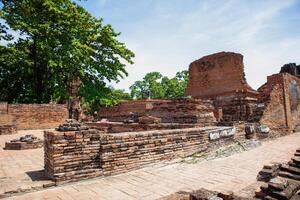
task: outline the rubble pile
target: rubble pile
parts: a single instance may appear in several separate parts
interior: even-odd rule
[[[268,182],[267,186],[261,186],[260,191],[256,191],[256,198],[260,199],[269,200],[269,199],[276,200],[287,200],[292,199],[290,200],[295,200],[300,198],[300,149],[298,149],[295,154],[291,161],[286,164],[278,165],[272,169],[279,168],[275,170],[274,169],[272,174],[270,170],[270,176],[273,175],[277,174],[276,178],[271,178]]]
[[[35,149],[43,147],[43,142],[42,140],[38,138],[33,135],[26,135],[19,138],[20,139],[15,139],[5,143],[5,149],[8,150],[20,150],[31,149]]]
[[[163,198],[160,200],[246,200],[246,198],[242,198],[237,196],[232,192],[224,192],[224,193],[213,191],[207,190],[202,188],[202,189],[197,190],[190,192],[185,192],[181,191]]]
[[[88,130],[88,127],[83,125],[76,120],[74,119],[68,119],[62,124],[58,126],[60,127],[56,128],[56,131],[73,131]]]
[[[259,173],[257,177],[257,180],[260,181],[268,182],[269,181],[273,178],[277,176],[278,176],[278,174],[280,170],[279,170],[281,166],[281,164],[277,163],[276,164],[270,165],[265,165],[261,171]]]

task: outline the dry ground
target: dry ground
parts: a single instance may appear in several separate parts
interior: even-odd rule
[[[247,188],[252,188],[257,186],[256,181],[256,176],[258,172],[264,165],[273,162],[286,162],[292,157],[296,149],[300,147],[300,133],[290,135],[270,141],[263,142],[261,147],[225,158],[218,159],[191,164],[185,163],[177,163],[165,166],[157,165],[115,176],[101,178],[69,184],[58,187],[50,188],[39,191],[22,194],[6,199],[28,199],[33,200],[38,199],[61,200],[76,199],[80,200],[95,199],[115,199],[119,200],[126,199],[156,199],[181,190],[190,190],[203,188],[220,191],[233,191],[242,195],[247,195]],[[42,139],[42,130],[35,130],[33,131],[20,131],[17,135],[5,136],[0,136],[0,194],[9,191],[20,189],[26,190],[26,188],[35,187],[40,188],[45,184],[52,183],[48,180],[44,180],[41,171],[43,168],[43,149],[34,150],[14,151],[3,150],[5,141],[19,137],[26,134],[34,134]]]

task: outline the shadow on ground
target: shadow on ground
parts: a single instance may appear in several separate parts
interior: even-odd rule
[[[35,171],[30,171],[25,173],[30,177],[32,181],[39,181],[50,180],[50,179],[46,177],[45,172],[44,170],[39,170]]]

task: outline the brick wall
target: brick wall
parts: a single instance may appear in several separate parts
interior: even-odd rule
[[[102,109],[98,112],[99,118],[106,118],[111,121],[117,122],[121,122],[126,119],[130,119],[130,113],[134,113],[137,117],[141,116],[148,115],[161,118],[162,123],[198,123],[203,125],[212,125],[215,121],[213,110],[212,102],[193,99],[180,99],[176,100],[141,100],[125,102],[113,107],[105,108]]]
[[[190,154],[201,151],[208,151],[230,143],[234,140],[235,129],[228,127],[208,127],[204,128],[196,128],[154,131],[108,134],[103,134],[102,132],[94,130],[62,132],[54,131],[45,131],[44,137],[45,143],[44,147],[45,157],[45,169],[47,176],[59,183],[73,181],[105,175],[117,174],[139,168],[148,164],[160,161],[172,159],[176,157]]]
[[[100,176],[102,173],[100,166],[99,154],[100,146],[100,132],[92,130],[86,130],[82,131],[58,132],[44,131],[44,156],[45,172],[49,178],[58,182],[64,182],[73,181]]]
[[[19,129],[36,129],[55,128],[60,124],[64,122],[64,120],[68,118],[68,111],[66,105],[58,104],[6,104],[6,108],[0,109],[0,125],[9,125],[14,124]],[[1,110],[6,110],[6,112],[1,112]]]
[[[264,109],[262,115],[260,119],[260,123],[267,125],[272,129],[278,130],[283,134],[289,133],[285,130],[294,130],[296,126],[300,124],[300,118],[299,114],[300,110],[300,80],[296,77],[286,73],[282,74],[275,74],[268,77],[267,83],[262,86],[259,90],[261,94],[260,103],[264,104]]]
[[[170,160],[177,157],[190,155],[196,152],[202,152],[217,148],[225,144],[227,144],[233,141],[233,136],[216,140],[209,140],[209,133],[220,133],[223,131],[231,131],[233,128],[218,128],[198,128],[182,129],[158,131],[151,131],[135,133],[107,134],[103,135],[101,143],[101,166],[105,175],[117,174],[136,169],[149,164],[165,160]]]

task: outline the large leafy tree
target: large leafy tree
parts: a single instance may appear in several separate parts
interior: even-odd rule
[[[166,77],[168,76],[163,76],[161,73],[157,72],[151,72],[145,75],[145,77],[141,80],[137,81],[130,87],[131,93],[131,97],[137,99],[144,99],[150,97],[154,99],[162,99],[177,98],[184,97],[184,93],[187,86],[188,78],[188,72],[186,71],[182,71],[176,73],[175,77],[171,78]]]
[[[132,99],[131,98],[130,94],[124,91],[125,90],[115,89],[109,85],[109,87],[103,86],[105,85],[101,86],[94,87],[94,85],[87,85],[84,90],[80,90],[80,96],[84,97],[82,104],[82,108],[83,106],[84,110],[90,113],[93,113],[98,110],[102,107],[107,107],[115,105],[123,101],[127,101]],[[96,89],[98,88],[103,88],[100,90]]]
[[[83,8],[70,0],[0,0],[3,5],[0,12],[0,16],[11,30],[16,31],[20,36],[12,40],[11,36],[7,34],[6,26],[0,24],[0,40],[6,40],[7,45],[0,46],[0,87],[2,90],[0,94],[0,100],[12,102],[32,102],[37,103],[64,100],[68,98],[67,91],[67,83],[75,77],[80,77],[82,84],[79,94],[86,95],[92,90],[101,93],[106,92],[105,82],[116,81],[127,75],[125,65],[132,62],[134,55],[125,45],[117,40],[119,33],[116,33],[110,25],[104,25],[102,19],[98,19],[94,17]],[[86,99],[92,101],[88,96]]]

